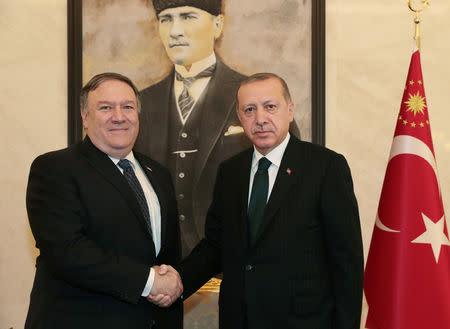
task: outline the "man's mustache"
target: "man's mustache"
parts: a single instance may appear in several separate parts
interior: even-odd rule
[[[260,127],[252,129],[252,134],[267,132],[272,132],[272,130],[268,128]]]
[[[189,46],[189,43],[186,41],[176,41],[172,42],[169,42],[168,46],[170,47],[168,48],[171,48],[179,46]]]

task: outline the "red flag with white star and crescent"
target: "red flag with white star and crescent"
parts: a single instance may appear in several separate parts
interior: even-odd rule
[[[428,111],[424,89],[419,51],[415,51],[412,56],[405,88],[393,140],[380,199],[365,272],[364,291],[369,308],[365,328],[374,329],[450,329],[450,245],[440,189],[438,181],[437,168],[432,141]]]

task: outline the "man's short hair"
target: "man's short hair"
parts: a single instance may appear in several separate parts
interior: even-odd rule
[[[155,10],[157,15],[162,11],[169,8],[173,8],[187,6],[194,7],[208,12],[212,15],[216,16],[222,13],[222,0],[152,0],[153,4]]]
[[[104,82],[111,80],[117,80],[125,83],[130,86],[133,90],[136,97],[138,111],[140,114],[141,108],[140,96],[139,91],[132,81],[127,77],[118,73],[110,72],[106,72],[104,73],[98,74],[91,78],[85,85],[81,90],[80,95],[80,110],[86,113],[89,111],[87,107],[88,103],[88,96],[89,92],[94,90],[100,85]]]
[[[267,80],[273,78],[277,79],[281,83],[283,91],[283,95],[287,103],[290,103],[292,99],[290,93],[288,86],[284,79],[277,75],[273,73],[270,73],[265,72],[261,73],[257,73],[252,75],[241,81],[240,86],[238,90],[244,85],[249,84],[254,82]]]

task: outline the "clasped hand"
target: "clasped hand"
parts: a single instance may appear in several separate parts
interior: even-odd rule
[[[183,286],[180,275],[178,273],[172,266],[168,265],[162,265],[160,266],[153,266],[155,273],[155,277],[153,285],[150,293],[147,299],[151,302],[158,306],[163,307],[168,307],[174,303],[181,295],[183,291]]]

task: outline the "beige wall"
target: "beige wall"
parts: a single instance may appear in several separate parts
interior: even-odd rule
[[[1,156],[0,185],[0,318],[0,328],[23,328],[33,278],[36,252],[28,224],[25,207],[25,191],[29,167],[35,156],[46,151],[66,146],[67,106],[66,83],[67,79],[66,58],[66,1],[60,0],[0,0],[0,39],[1,43],[0,62],[0,119],[1,125],[0,152]]]
[[[0,55],[0,121],[3,125],[1,130],[0,149],[2,155],[0,175],[0,210],[1,215],[0,247],[0,328],[23,327],[34,271],[35,244],[28,227],[24,198],[28,169],[33,158],[40,153],[66,146],[67,105],[66,30],[66,0],[28,0],[16,1],[0,0],[0,39],[3,46]],[[356,193],[359,201],[366,255],[368,251],[380,191],[412,50],[413,19],[404,1],[327,0],[327,146],[341,152],[347,157],[353,173]],[[450,64],[448,60],[450,44],[447,33],[450,29],[450,3],[433,1],[423,15],[422,34],[422,65],[433,134],[445,207],[450,203],[450,131],[447,127],[450,117],[449,104],[450,96]]]

